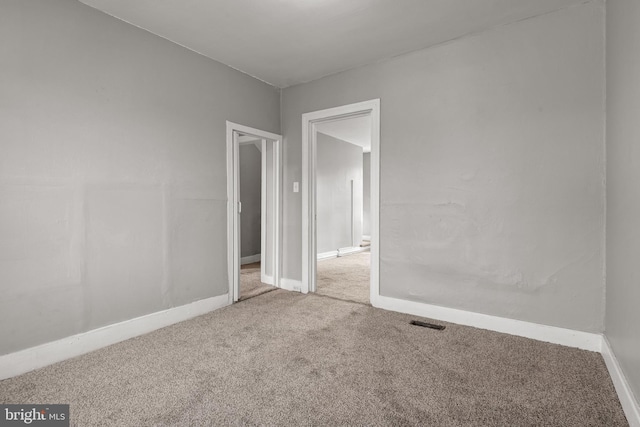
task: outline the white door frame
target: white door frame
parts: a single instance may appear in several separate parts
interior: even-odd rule
[[[370,225],[371,229],[371,257],[370,302],[376,307],[379,294],[379,185],[380,155],[380,99],[366,101],[308,113],[302,114],[302,280],[301,293],[316,292],[316,268],[317,256],[316,233],[316,133],[316,125],[320,123],[365,116],[371,116],[371,193],[370,197],[371,211]]]
[[[280,251],[281,231],[281,152],[282,136],[228,121],[226,125],[227,168],[227,249],[229,292],[229,303],[237,302],[239,295],[240,273],[240,253],[239,188],[239,148],[238,133],[254,136],[258,139],[262,139],[262,187],[261,242],[261,278],[263,278],[266,266],[264,262],[267,250],[266,241],[267,213],[273,217],[273,243],[268,249],[272,251],[273,269],[273,285],[280,288],[281,255]],[[273,141],[273,201],[271,212],[266,212],[266,146],[267,140]]]

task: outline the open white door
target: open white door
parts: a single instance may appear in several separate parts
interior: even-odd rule
[[[229,302],[237,302],[240,296],[240,270],[241,266],[240,251],[241,236],[240,231],[241,217],[239,166],[239,149],[241,142],[240,134],[261,139],[260,148],[262,158],[261,225],[261,280],[265,283],[280,287],[280,241],[281,237],[280,208],[281,163],[280,161],[282,136],[227,121],[227,189],[228,203],[227,236],[229,292]]]
[[[237,302],[240,294],[240,252],[241,220],[240,218],[241,212],[239,173],[239,133],[233,130],[232,135],[233,174],[233,192],[232,201],[233,208],[232,217],[233,229],[232,248],[233,256],[231,261],[233,271],[231,277],[233,285],[232,294],[232,302]]]

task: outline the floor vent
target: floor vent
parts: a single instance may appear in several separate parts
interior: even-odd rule
[[[446,326],[424,322],[416,320],[412,320],[409,324],[438,330],[444,330]]]

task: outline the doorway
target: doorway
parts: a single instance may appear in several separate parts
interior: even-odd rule
[[[280,218],[281,146],[282,136],[227,121],[227,151],[228,235],[227,243],[228,253],[229,298],[231,303],[241,300],[241,295],[245,297],[258,295],[271,286],[280,287],[280,249],[281,231]],[[243,226],[247,232],[243,234]],[[240,190],[244,186],[244,193]]]
[[[369,214],[370,176],[369,169],[365,163],[370,156],[371,146],[371,115],[365,115],[318,123],[316,127],[316,210],[317,243],[316,282],[316,293],[334,298],[366,304],[370,304],[370,241],[367,218]]]
[[[368,118],[370,125],[370,172],[369,176],[370,188],[370,205],[368,223],[370,238],[369,302],[376,307],[379,294],[379,190],[380,100],[376,99],[359,103],[303,114],[302,119],[302,147],[303,151],[302,196],[303,221],[302,264],[302,293],[317,292],[318,288],[318,269],[317,265],[318,255],[318,141],[318,130],[331,123],[353,119]],[[357,227],[352,227],[350,232],[358,234]],[[359,239],[355,237],[351,241],[355,242]],[[339,256],[341,248],[336,248]],[[356,250],[353,243],[351,250]],[[342,248],[347,251],[351,248]]]

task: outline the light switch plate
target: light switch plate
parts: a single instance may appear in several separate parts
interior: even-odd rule
[[[293,185],[293,191],[294,193],[298,193],[299,191],[299,182],[294,182]]]

